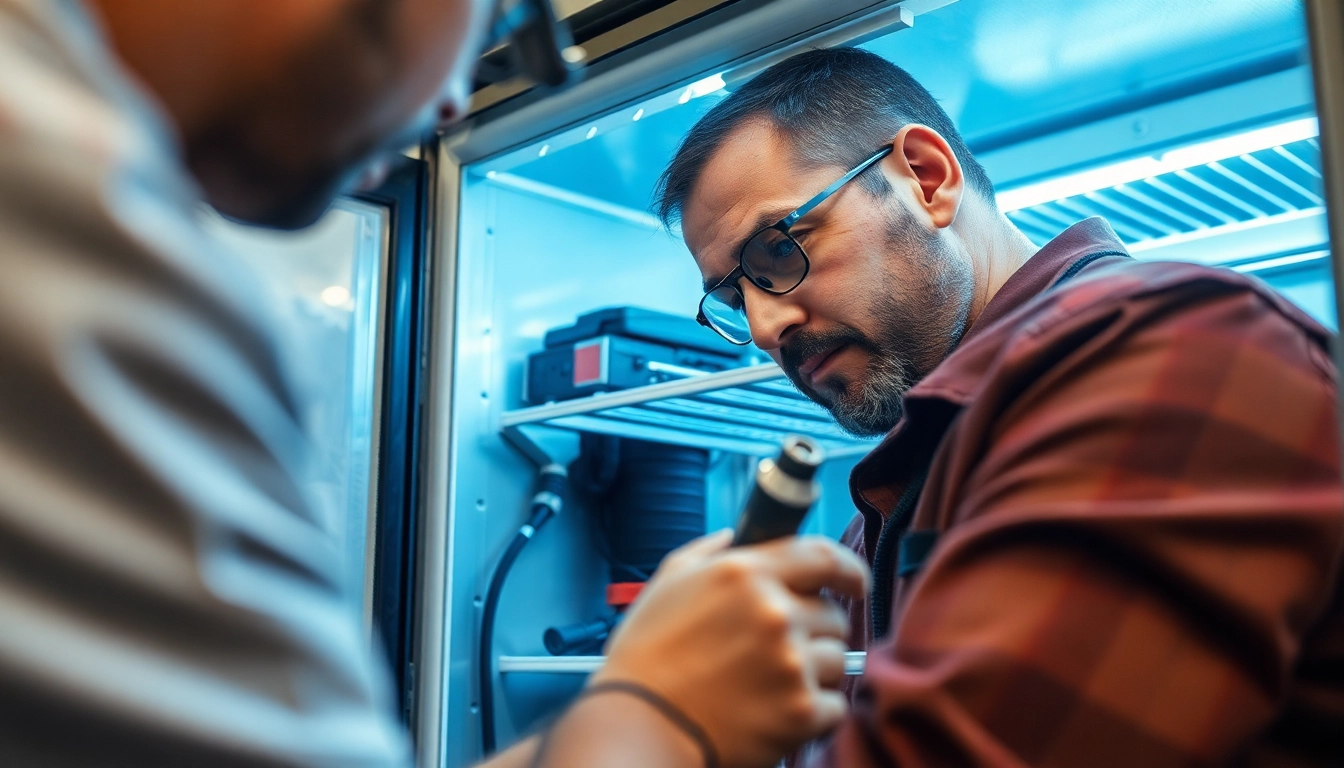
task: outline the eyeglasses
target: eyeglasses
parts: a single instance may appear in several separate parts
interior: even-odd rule
[[[751,334],[745,306],[745,299],[739,284],[743,277],[765,292],[776,295],[788,294],[799,286],[810,270],[810,262],[802,246],[790,233],[790,229],[802,218],[821,204],[845,185],[891,152],[893,148],[888,144],[814,197],[776,223],[759,231],[745,242],[739,254],[738,266],[721,281],[707,291],[700,301],[697,321],[737,346],[751,343]]]
[[[565,53],[573,44],[568,25],[556,19],[550,0],[499,0],[477,65],[476,78],[479,82],[496,84],[520,74],[536,84],[552,87],[562,87],[576,77],[576,71],[565,58]]]

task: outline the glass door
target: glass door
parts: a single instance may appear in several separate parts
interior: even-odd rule
[[[305,484],[343,553],[347,595],[359,601],[367,628],[372,629],[373,571],[374,551],[369,533],[377,527],[376,489],[378,476],[379,390],[381,383],[382,330],[390,212],[384,207],[353,199],[342,199],[319,223],[303,231],[291,233],[246,227],[210,214],[210,228],[261,277],[280,327],[281,357],[296,388],[313,449]]]
[[[410,689],[412,602],[416,490],[415,475],[419,423],[423,249],[426,164],[408,158],[378,190],[340,199],[317,224],[298,232],[280,232],[239,225],[207,212],[207,227],[260,277],[278,325],[281,359],[300,399],[301,415],[313,446],[304,482],[343,555],[344,588],[363,618],[371,642],[383,646],[401,692]]]

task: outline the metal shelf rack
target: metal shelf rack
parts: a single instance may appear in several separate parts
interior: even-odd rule
[[[498,672],[503,673],[579,674],[588,674],[597,670],[603,662],[604,656],[510,656],[506,655],[498,657]],[[846,652],[845,674],[855,676],[862,674],[866,660],[866,652]]]
[[[573,400],[503,412],[500,426],[506,431],[538,426],[604,434],[760,456],[773,455],[785,435],[800,434],[818,440],[832,457],[867,453],[877,442],[845,434],[825,410],[805,398],[772,362]]]

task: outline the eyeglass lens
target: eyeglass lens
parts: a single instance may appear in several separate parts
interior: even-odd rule
[[[808,263],[801,246],[786,233],[772,228],[761,231],[747,243],[742,252],[741,263],[745,276],[764,291],[777,294],[787,293],[799,285],[808,272]],[[747,344],[751,340],[750,328],[740,289],[735,285],[723,285],[708,293],[702,301],[701,310],[714,329],[727,339],[739,344]]]
[[[701,304],[701,311],[714,329],[728,340],[738,344],[744,344],[750,341],[750,331],[741,293],[735,285],[722,285],[706,294]]]
[[[789,235],[775,228],[768,228],[760,232],[747,242],[741,254],[741,263],[743,271],[752,282],[762,289],[772,293],[781,294],[792,290],[800,284],[806,274],[808,267],[807,259],[798,243]]]

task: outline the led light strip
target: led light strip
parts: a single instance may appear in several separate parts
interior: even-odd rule
[[[540,158],[544,158],[653,115],[723,91],[726,85],[723,71],[700,79],[680,88],[581,123],[546,138],[493,159],[471,166],[471,174],[476,175],[503,174]]]
[[[1110,188],[1249,154],[1318,136],[1319,126],[1316,117],[1310,117],[1171,150],[1160,155],[1141,157],[1000,192],[997,197],[1000,209],[1006,213]]]
[[[1327,250],[1316,250],[1310,252],[1278,257],[1230,266],[1232,270],[1245,273],[1253,273],[1323,260],[1328,258],[1331,253]]]

